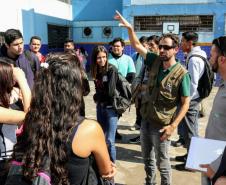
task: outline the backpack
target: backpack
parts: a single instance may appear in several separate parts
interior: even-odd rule
[[[138,59],[139,55],[139,53],[137,52],[135,57],[135,61]]]
[[[198,85],[197,90],[198,90],[200,98],[203,99],[209,96],[210,93],[212,89],[213,85],[214,77],[214,73],[213,73],[210,65],[207,59],[204,57],[200,55],[191,55],[188,60],[188,61],[193,57],[197,57],[201,58],[204,62],[204,72],[200,79],[199,78]]]
[[[132,94],[131,91],[131,86],[127,80],[123,77],[121,73],[118,73],[118,79],[116,85],[115,93],[113,99],[113,107],[119,115],[121,115],[130,107],[131,103]]]
[[[45,171],[42,171],[38,172],[36,177],[30,182],[25,180],[22,173],[23,169],[23,163],[21,162],[16,161],[12,161],[10,165],[10,167],[7,179],[5,185],[51,185],[51,179],[49,173]]]

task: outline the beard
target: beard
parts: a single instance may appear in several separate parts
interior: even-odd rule
[[[217,73],[218,71],[219,66],[218,63],[218,59],[219,58],[215,59],[214,63],[211,59],[210,62],[211,68],[214,73]]]
[[[213,66],[212,64],[212,71],[215,73],[219,72],[218,71],[218,62],[216,60],[216,64],[215,62]]]
[[[165,62],[169,61],[169,60],[172,58],[165,55],[161,55],[159,56],[160,60],[160,61]]]

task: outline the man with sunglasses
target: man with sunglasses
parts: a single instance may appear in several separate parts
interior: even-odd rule
[[[199,106],[201,99],[199,93],[197,89],[199,80],[202,76],[204,72],[204,69],[205,61],[207,58],[206,52],[202,50],[200,46],[197,46],[198,38],[198,34],[194,32],[190,31],[186,32],[185,31],[182,35],[181,44],[181,48],[183,52],[188,54],[187,55],[186,66],[191,78],[190,97],[191,101],[190,102],[189,109],[186,115],[182,121],[179,127],[181,129],[177,130],[183,132],[178,134],[184,139],[185,143],[185,149],[186,147],[189,151],[190,140],[191,142],[191,137],[196,136],[198,136],[198,124]],[[186,170],[185,167],[186,160],[187,156],[187,154],[186,154],[182,156],[176,156],[175,160],[177,161],[184,162],[181,164],[179,164],[175,166],[177,170]]]
[[[206,130],[205,137],[209,139],[212,139],[226,141],[226,36],[222,36],[213,40],[211,49],[210,54],[210,63],[212,67],[213,72],[219,73],[222,78],[222,82],[219,87],[218,91],[214,99],[213,105],[212,108],[209,118]],[[204,174],[208,177],[208,179],[204,177],[202,179],[202,185],[210,185],[211,183],[209,179],[212,179],[217,171],[219,167],[221,160],[221,155],[218,159],[210,164],[206,165],[202,165],[202,167],[207,168],[207,173]],[[220,169],[226,172],[226,166],[224,165],[223,164],[224,169]]]
[[[177,127],[185,115],[189,107],[190,97],[190,78],[187,71],[180,63],[176,62],[175,56],[179,49],[179,40],[178,36],[171,34],[164,35],[160,38],[159,47],[159,56],[149,51],[141,45],[135,33],[131,24],[118,12],[116,12],[115,19],[120,20],[120,25],[127,28],[131,44],[143,57],[145,59],[144,64],[149,66],[149,81],[146,96],[142,97],[141,108],[142,119],[141,128],[141,143],[142,155],[144,160],[146,175],[146,185],[156,185],[156,165],[160,171],[161,181],[161,185],[168,185],[172,184],[171,179],[171,169],[169,153],[170,142],[169,138]],[[180,108],[177,112],[177,108],[180,103]]]

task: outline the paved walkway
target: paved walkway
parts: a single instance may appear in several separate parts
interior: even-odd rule
[[[140,132],[136,131],[129,131],[130,127],[134,125],[135,119],[135,109],[132,105],[130,112],[126,112],[120,119],[119,124],[119,131],[123,137],[122,141],[116,143],[117,149],[117,161],[116,163],[118,172],[117,173],[115,180],[118,185],[144,185],[145,174],[144,167],[141,155],[141,149],[139,144],[129,144],[128,141],[129,139],[134,137]],[[200,172],[183,172],[173,169],[172,171],[173,181],[172,185],[200,185]],[[199,130],[200,136],[203,136],[204,134],[210,111],[212,106],[213,99],[217,91],[217,88],[214,88],[211,94],[205,101],[205,107],[207,111],[207,116],[199,119]],[[85,97],[86,109],[86,117],[96,119],[96,108],[92,98],[94,93],[94,85],[92,81],[90,81],[91,91],[89,95]],[[172,167],[177,163],[173,160],[175,156],[179,155],[183,155],[185,153],[185,149],[182,147],[171,147],[170,152]],[[177,140],[178,136],[175,132],[171,139],[173,140]],[[158,173],[157,179],[159,184],[160,177]]]

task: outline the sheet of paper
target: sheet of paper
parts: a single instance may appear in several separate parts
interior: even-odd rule
[[[200,167],[200,164],[209,164],[220,156],[223,152],[226,145],[226,141],[222,141],[209,139],[197,137],[192,137],[189,151],[188,156],[186,163],[186,168],[195,170],[200,171],[205,171],[205,169]]]

